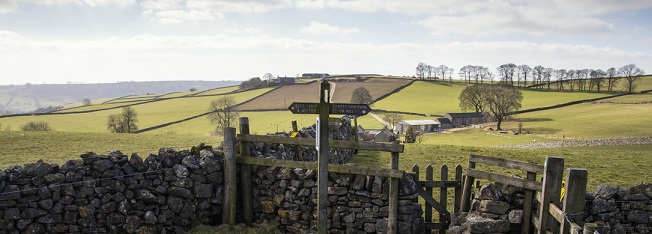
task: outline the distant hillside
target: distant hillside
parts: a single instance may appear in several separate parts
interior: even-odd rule
[[[39,84],[12,86],[0,86],[0,114],[10,114],[23,113],[33,111],[39,108],[45,108],[49,106],[57,106],[75,102],[79,102],[86,98],[93,99],[99,99],[132,95],[159,94],[163,94],[175,92],[184,92],[194,88],[199,91],[228,86],[238,85],[241,81],[153,81],[151,82],[129,82],[98,84]]]

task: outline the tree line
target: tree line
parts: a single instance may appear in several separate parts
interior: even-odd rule
[[[489,67],[470,65],[463,66],[458,73],[459,78],[468,83],[484,84],[483,83],[499,84],[520,87],[577,91],[582,91],[613,92],[615,87],[620,81],[624,81],[629,93],[633,93],[637,83],[644,74],[643,70],[639,68],[634,64],[625,65],[619,68],[612,67],[606,70],[598,69],[557,69],[544,67],[540,65],[533,67],[526,65],[518,65],[511,63],[499,65],[493,72]],[[447,75],[450,82],[452,80],[452,73],[455,70],[444,65],[433,67],[422,62],[417,65],[415,78],[433,80],[445,80]]]

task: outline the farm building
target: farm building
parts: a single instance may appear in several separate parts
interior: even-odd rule
[[[444,115],[444,117],[449,119],[455,127],[469,126],[470,125],[485,123],[489,121],[489,116],[485,113],[470,112],[468,113],[449,113]]]
[[[302,78],[326,78],[331,76],[327,73],[303,73],[302,76]]]
[[[440,127],[440,122],[436,120],[403,120],[405,121],[401,121],[396,124],[396,131],[400,134],[405,134],[408,128],[408,127],[412,126],[414,130],[424,133],[433,132],[437,131]]]
[[[445,129],[455,128],[451,120],[447,118],[437,118],[437,120],[440,124],[440,128]]]
[[[369,130],[365,131],[365,134],[363,138],[362,137],[363,141],[372,142],[392,142],[396,140],[397,139],[397,135],[386,127],[384,127],[380,130]]]

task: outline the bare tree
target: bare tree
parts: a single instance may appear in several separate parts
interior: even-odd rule
[[[113,114],[108,116],[107,127],[111,132],[116,133],[132,133],[138,130],[137,122],[138,124],[137,113],[132,107],[127,106],[122,108],[122,112],[118,114]]]
[[[544,81],[547,85],[547,89],[550,90],[550,86],[551,78],[553,74],[554,70],[553,68],[545,68],[543,74],[543,79]]]
[[[424,79],[425,75],[426,74],[428,69],[428,65],[422,62],[421,62],[417,65],[416,70],[416,74],[417,78],[422,79]]]
[[[628,93],[633,93],[635,88],[636,88],[636,84],[640,79],[643,74],[644,76],[644,72],[641,68],[637,68],[635,64],[629,64],[622,67],[618,70],[619,74],[627,81],[628,89]]]
[[[452,68],[451,67],[448,71],[449,77],[449,82],[452,82],[452,74],[454,73],[454,69]]]
[[[513,86],[513,76],[515,71],[516,65],[512,63],[508,63],[510,64],[504,64],[498,67],[497,70],[498,75],[503,83],[505,84],[509,84]]]
[[[477,84],[468,86],[460,93],[459,100],[460,101],[459,105],[462,111],[467,111],[472,110],[476,112],[484,112],[484,101],[485,101],[483,96],[484,92],[484,86]]]
[[[82,104],[85,106],[90,106],[92,103],[91,99],[87,98],[85,98],[82,100]]]
[[[461,77],[459,78],[464,78],[462,79],[469,82],[467,83],[471,83],[471,77],[473,70],[474,65],[467,65],[463,67],[462,67],[459,72],[458,75]]]
[[[267,81],[268,82],[269,82],[276,77],[274,75],[270,73],[267,73],[263,75],[263,80]]]
[[[532,69],[530,66],[526,65],[520,65],[516,67],[516,69],[517,77],[518,81],[523,81],[523,87],[526,87],[527,85],[527,79]],[[519,85],[517,81],[517,86]]]
[[[558,90],[563,90],[564,88],[563,84],[567,74],[567,70],[563,69],[559,69],[554,72],[556,78]]]
[[[613,66],[606,71],[607,83],[607,90],[608,92],[612,92],[613,88],[618,82],[620,78],[619,76],[618,78],[618,71]]]
[[[393,113],[389,112],[387,114],[386,112],[382,119],[390,125],[389,128],[393,130],[394,129],[396,124],[401,121],[403,120],[403,116],[397,113]]]
[[[501,131],[501,124],[503,120],[511,115],[511,113],[521,108],[521,102],[523,98],[522,93],[514,88],[502,86],[484,86],[485,91],[483,95],[484,99],[484,103],[485,109],[497,122],[497,129]]]
[[[237,104],[234,98],[230,96],[224,96],[219,99],[211,101],[209,112],[211,113],[208,116],[212,124],[216,125],[215,134],[218,135],[223,135],[225,128],[234,126],[239,115],[233,108]]]
[[[372,104],[370,103],[374,100],[373,99],[369,92],[366,88],[362,87],[359,87],[354,90],[352,94],[351,103]]]
[[[438,74],[441,74],[441,77],[439,77],[440,79],[445,80],[446,73],[448,72],[449,68],[445,65],[441,65],[437,67],[437,70]]]
[[[596,69],[598,70],[591,70],[590,76],[591,78],[590,82],[591,86],[592,87],[596,87],[598,93],[599,92],[601,91],[601,89],[607,80],[605,80],[605,76],[608,74],[606,72],[600,69]],[[591,87],[590,90],[592,89]]]

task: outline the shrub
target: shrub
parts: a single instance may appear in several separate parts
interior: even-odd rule
[[[45,122],[28,122],[20,127],[21,130],[24,131],[50,131],[54,130],[49,126],[49,123]]]

